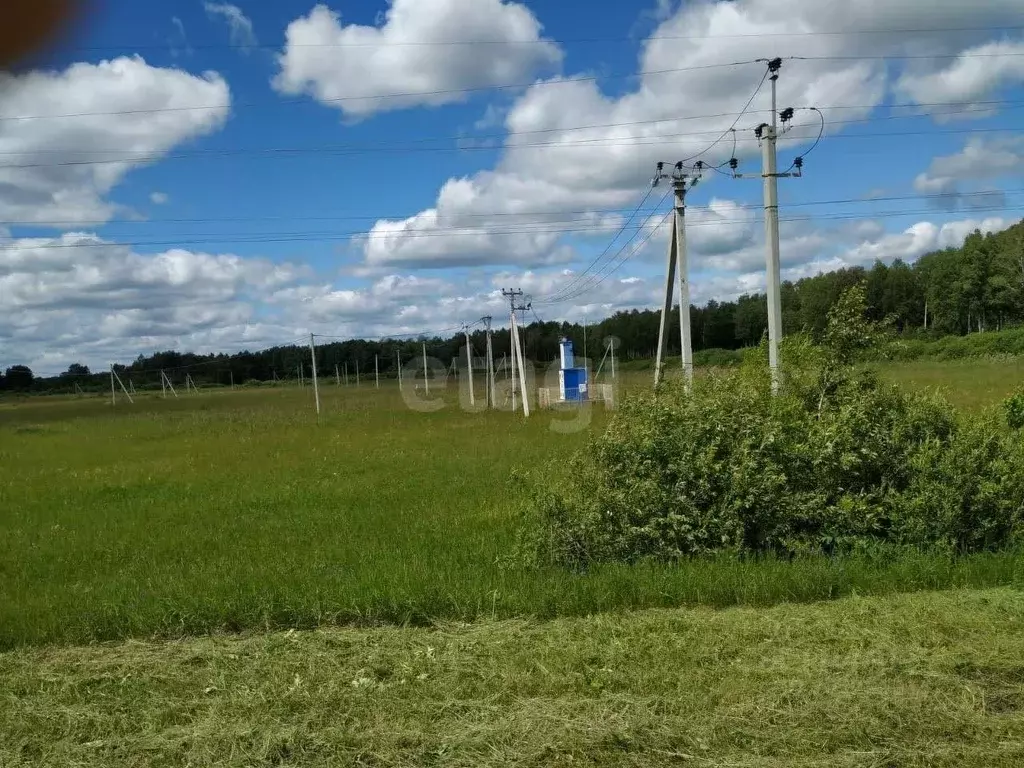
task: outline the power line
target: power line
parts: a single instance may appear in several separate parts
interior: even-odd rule
[[[8,226],[77,225],[103,224],[114,225],[124,224],[215,223],[264,221],[374,221],[384,219],[392,220],[408,217],[407,213],[386,215],[354,215],[267,217],[261,216],[165,219],[107,222],[101,220],[87,221],[0,221],[0,225]],[[579,216],[573,219],[557,218],[536,224],[579,223],[593,221],[593,215],[624,214],[636,209],[630,207],[607,209],[589,209],[554,211],[526,211],[518,212],[498,211],[458,214],[465,218]],[[912,200],[947,199],[952,195],[947,193],[865,197],[790,202],[786,202],[786,208],[821,205],[856,204],[870,204],[880,202]],[[955,193],[957,197],[989,196],[994,193],[1013,194],[1024,193],[1024,188]],[[734,207],[738,209],[762,210],[764,205],[736,203]],[[714,211],[708,206],[687,205],[689,211]],[[641,210],[636,213],[647,215],[657,213],[657,209]],[[451,227],[452,230],[467,229],[471,227]]]
[[[653,187],[648,187],[647,191],[639,203],[624,222],[599,255],[584,272],[584,274],[594,267],[608,253],[620,236],[624,233],[643,206],[649,198],[653,191]]]
[[[654,40],[689,40],[799,38],[807,37],[941,34],[955,32],[1004,32],[1024,30],[1024,25],[979,26],[889,29],[859,29],[709,34],[653,35],[640,39],[630,36],[569,38],[489,39],[470,39],[356,42],[332,43],[288,43],[288,48],[367,48],[470,46],[562,45],[573,44],[641,43]],[[109,45],[77,46],[65,49],[74,52],[94,52],[131,50],[136,52],[169,50],[172,45]],[[284,46],[273,44],[187,43],[190,50],[279,50]]]
[[[662,227],[671,215],[671,210],[631,252],[602,274],[584,284],[579,286],[572,292],[567,294],[557,291],[549,297],[542,297],[534,303],[542,305],[558,304],[573,300],[589,292],[601,284],[619,269],[626,261],[634,256],[653,236],[656,231]],[[934,213],[935,211],[923,210],[925,211],[903,211],[872,215],[868,217],[857,215],[846,216],[792,217],[780,218],[780,222],[794,222],[816,220],[837,220],[867,218],[886,218],[924,213]],[[715,222],[701,222],[686,225],[687,227],[727,223],[749,223],[749,221],[735,219]],[[993,213],[1008,210],[1005,206],[991,208],[973,208],[970,213]]]
[[[702,151],[685,159],[677,163],[676,167],[681,168],[684,163],[697,158],[705,154],[716,146],[729,132],[734,131],[735,127],[750,107],[766,81],[770,72],[770,68],[766,68],[760,80],[729,127],[724,131]],[[580,286],[586,283],[585,277],[588,272],[595,267],[608,252],[615,241],[624,229],[626,224],[616,235],[601,254],[591,264],[585,271],[569,284],[560,294],[556,293],[556,296],[562,295],[563,296],[573,295],[574,285]],[[650,188],[638,207],[637,211],[648,198],[658,180],[657,175]],[[631,240],[635,238],[639,231],[639,229],[622,247],[613,259],[623,252]],[[670,192],[666,192],[659,204],[659,208],[668,196]],[[658,163],[658,173],[661,174],[662,163]],[[632,219],[632,215],[626,223],[627,225]],[[645,242],[652,235],[650,234],[643,242]],[[649,216],[646,223],[651,221]],[[734,154],[735,152],[735,143],[734,145]]]
[[[624,264],[628,260],[638,253],[654,235],[665,223],[674,212],[670,209],[655,226],[651,228],[647,235],[635,245],[632,251],[620,258],[617,263],[610,263],[610,268],[605,268],[604,272],[593,276],[587,281],[567,293],[557,292],[551,297],[538,303],[545,305],[560,303],[572,300],[592,290],[601,284]],[[625,250],[625,245],[620,252]]]
[[[413,341],[421,339],[428,339],[441,338],[444,333],[454,333],[462,330],[462,326],[451,326],[453,327],[435,330],[411,332],[404,334],[393,334],[381,337],[380,341]]]
[[[209,353],[205,356],[201,353],[181,352],[172,349],[155,351],[150,357],[161,354],[170,353],[184,356],[203,357],[209,356],[211,359],[181,365],[140,368],[133,368],[134,363],[115,363],[115,368],[123,368],[135,374],[184,371],[211,365],[226,365],[235,359],[250,355],[257,355],[303,344],[308,337],[299,338],[267,346],[262,346],[252,350],[247,349],[230,354],[220,353]],[[73,374],[62,372],[49,375],[39,374],[42,378],[51,378],[55,377],[66,378],[103,376],[110,375],[105,369],[84,374]],[[247,340],[224,340],[217,343],[228,345],[245,344]]]
[[[607,247],[604,252],[587,267],[584,271],[573,277],[568,284],[556,291],[553,297],[542,303],[552,303],[556,297],[560,302],[573,293],[581,286],[587,283],[586,275],[599,263],[608,249]],[[649,226],[650,222],[668,197],[672,190],[668,190],[662,197],[655,210],[651,212],[644,222],[636,228],[633,234],[606,263],[610,263],[624,252],[644,228]],[[645,241],[652,235],[654,231],[664,223],[666,216],[651,231]]]
[[[1006,99],[948,102],[909,102],[882,104],[832,105],[826,108],[828,111],[874,109],[916,109],[936,107],[961,107],[965,109],[936,112],[912,112],[894,115],[877,115],[866,118],[830,121],[829,125],[838,125],[896,119],[910,119],[987,112],[993,107],[1002,106],[1013,108],[1024,106],[1024,100]],[[462,134],[408,139],[412,143],[501,139],[524,135],[568,132],[697,120],[704,120],[743,115],[743,112],[723,112],[714,114],[684,115],[652,119],[609,123],[600,123],[484,134]],[[326,145],[319,147],[275,148],[198,149],[176,154],[186,155],[224,152],[241,153],[270,151],[293,152],[311,152],[350,148],[359,151],[367,151],[367,147],[386,146],[396,142],[380,142],[373,145]],[[111,153],[127,153],[132,151],[118,148],[84,150],[70,147],[61,149],[46,148],[29,150],[0,150],[0,156],[51,154],[86,153],[106,154]],[[748,109],[747,114],[757,114],[771,111],[768,109]],[[511,144],[503,148],[514,148],[521,145]],[[154,158],[164,159],[168,156],[153,155]],[[495,147],[480,147],[480,149],[492,149]],[[450,149],[466,149],[465,146]],[[716,131],[706,131],[710,134]]]
[[[742,108],[733,121],[731,125],[703,150],[680,161],[685,164],[704,155],[718,144],[727,135],[734,130],[739,121],[744,116],[763,86],[768,76],[768,70],[766,69],[761,79]]]
[[[0,244],[0,252],[23,249],[34,250],[200,245],[214,243],[259,244],[298,242],[325,242],[373,239],[363,231],[316,233],[318,232],[300,232],[274,233],[237,237],[229,233],[198,235],[170,240],[79,242],[34,242],[45,238],[24,238],[11,242]],[[401,234],[403,240],[436,237],[593,234],[601,228],[591,226],[512,229],[497,229],[409,230]],[[789,222],[865,218],[882,218],[937,213],[936,208],[895,211],[863,212],[839,215],[827,214],[814,214],[798,217],[787,217],[779,220]],[[751,218],[720,218],[715,220],[687,222],[688,228],[694,227],[749,223]],[[965,209],[963,213],[1006,211],[1015,206],[1001,205]],[[991,192],[964,193],[958,196],[976,196],[981,197],[1003,193],[998,190]],[[645,224],[627,226],[627,230],[643,231]],[[958,195],[936,195],[934,199],[955,199]],[[760,206],[748,206],[742,210],[759,210]],[[795,205],[808,205],[820,203],[799,203]],[[876,201],[866,200],[861,202],[867,204]]]
[[[342,103],[349,101],[361,101],[464,94],[510,89],[518,89],[631,78],[733,67],[757,63],[757,59],[656,70],[645,70],[619,75],[590,75],[529,82],[466,87],[462,88],[380,94],[357,95],[311,99],[321,104]],[[307,95],[293,98],[281,98],[272,102],[254,102],[233,104],[229,102],[143,109],[68,113],[41,115],[0,115],[0,121],[60,119],[99,116],[114,116],[202,110],[235,109],[265,106],[277,108],[283,104],[296,103],[307,103],[311,100]],[[1024,53],[1014,52],[986,53],[965,52],[958,54],[911,55],[894,54],[890,55],[826,56],[785,57],[785,60],[814,61],[845,61],[880,60],[884,61],[1021,57]]]
[[[355,96],[349,96],[315,99],[318,103],[341,103],[349,101],[360,101],[446,95],[569,84],[602,80],[628,79],[642,76],[659,75],[733,67],[757,62],[750,60],[717,63],[656,70],[641,70],[633,73],[618,75],[589,75],[523,83],[499,84],[452,89]],[[274,102],[254,102],[235,104],[229,102],[214,104],[96,112],[87,112],[39,115],[0,116],[0,121],[49,119],[158,113],[197,110],[234,109],[261,106],[278,106],[289,103],[307,103],[311,100],[307,95],[288,99],[282,98]]]
[[[934,60],[938,59],[947,60],[956,59],[1014,58],[1024,56],[1023,52],[998,52],[994,53],[974,52],[962,52],[947,54],[903,54],[881,55],[838,55],[816,56],[795,56],[783,57],[783,60],[796,61],[851,61],[874,60],[884,61],[897,60],[901,61],[910,60]]]
[[[104,159],[0,164],[0,171],[39,168],[89,166],[219,157],[242,156],[286,157],[311,154],[344,156],[353,154],[488,151],[493,151],[495,147],[432,147],[373,144],[367,145],[330,145],[315,147],[282,147],[191,150],[165,154],[153,154]],[[716,130],[652,134],[634,137],[602,137],[561,141],[526,143],[506,145],[500,148],[506,150],[533,150],[550,148],[571,149],[599,147],[644,146],[662,143],[667,140],[680,140],[703,136],[721,134],[707,149],[688,159],[698,157],[716,144],[733,129],[723,132]],[[952,135],[1010,131],[1012,127],[990,127],[903,132],[857,133],[835,134],[834,139],[849,139],[891,136]],[[974,110],[854,119],[828,122],[829,126],[848,125],[894,119],[910,119],[957,114],[985,113],[987,108]],[[739,142],[748,143],[758,141],[755,137],[744,136],[734,139]],[[793,128],[819,127],[814,124],[796,124]],[[100,153],[118,150],[81,150]],[[19,153],[31,156],[37,151]],[[789,140],[805,137],[790,135]],[[64,150],[61,152],[72,152],[80,150]]]

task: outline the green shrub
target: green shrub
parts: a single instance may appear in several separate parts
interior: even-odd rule
[[[738,369],[698,377],[689,392],[679,383],[626,399],[604,433],[573,459],[567,486],[534,492],[524,542],[531,557],[542,563],[581,567],[600,561],[668,560],[724,552],[738,555],[854,552],[894,546],[935,547],[957,553],[1005,547],[1021,531],[1024,496],[1024,453],[1019,436],[1008,431],[994,414],[962,418],[937,396],[904,391],[853,365],[870,349],[874,331],[857,314],[864,297],[853,294],[836,309],[824,346],[814,346],[807,337],[793,336],[782,345],[785,375],[779,395],[772,394],[765,352],[748,356]]]
[[[945,361],[986,357],[1003,357],[1014,358],[1024,354],[1024,326],[1002,330],[971,334],[964,336],[944,336],[936,338],[924,336],[910,336],[894,337],[886,344],[876,348],[877,355],[899,361],[928,360]]]
[[[1022,389],[1012,395],[1003,402],[1003,407],[1009,427],[1012,429],[1017,430],[1024,428],[1024,389]]]

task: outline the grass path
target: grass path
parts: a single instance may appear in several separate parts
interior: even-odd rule
[[[434,628],[345,629],[208,637],[165,643],[134,642],[77,647],[21,649],[0,656],[0,765],[7,766],[483,766],[797,766],[998,768],[1024,765],[1024,592],[1007,589],[931,592],[768,608],[658,610],[538,623],[511,621]]]

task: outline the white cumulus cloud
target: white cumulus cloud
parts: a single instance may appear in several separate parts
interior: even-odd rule
[[[77,63],[60,72],[36,71],[14,76],[0,74],[0,151],[6,160],[0,167],[0,219],[17,222],[60,222],[74,226],[76,222],[105,221],[117,211],[106,195],[134,168],[154,163],[175,146],[190,139],[218,130],[224,123],[230,110],[230,91],[222,76],[212,72],[197,76],[179,69],[152,67],[138,56],[118,58],[93,64]]]
[[[418,105],[438,106],[466,99],[461,91],[519,82],[558,65],[562,55],[558,46],[541,38],[541,24],[525,5],[507,0],[392,0],[380,26],[343,24],[340,14],[320,4],[307,15],[292,21],[287,28],[285,50],[278,56],[280,69],[272,84],[281,93],[308,95],[355,118]],[[478,44],[449,44],[476,40]]]

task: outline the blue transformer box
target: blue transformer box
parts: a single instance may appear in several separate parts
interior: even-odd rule
[[[561,363],[559,374],[559,395],[561,401],[584,401],[588,399],[587,374],[586,368],[574,367],[575,360],[571,341],[563,338],[560,343]]]
[[[560,371],[560,393],[562,401],[584,401],[588,399],[587,388],[587,373],[585,368],[572,368]]]

